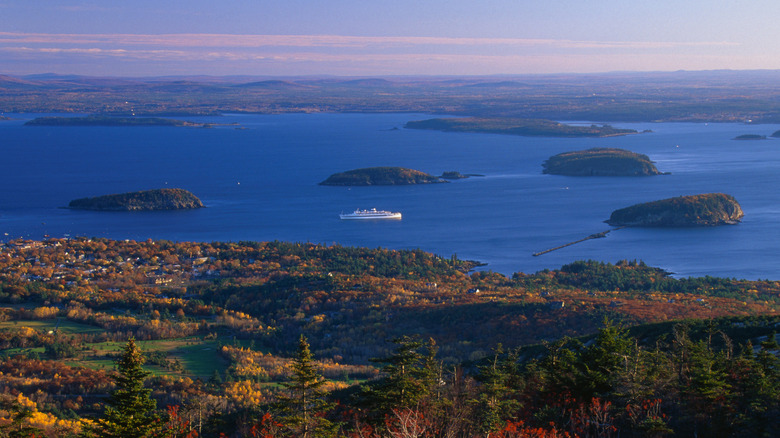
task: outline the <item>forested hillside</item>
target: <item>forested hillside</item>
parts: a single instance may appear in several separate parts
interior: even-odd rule
[[[9,242],[0,246],[0,389],[3,406],[0,433],[25,430],[49,437],[90,430],[110,418],[106,396],[122,390],[122,368],[115,365],[117,359],[135,357],[150,375],[140,377],[155,405],[150,426],[160,436],[296,436],[313,436],[463,436],[771,436],[778,432],[779,374],[773,331],[779,326],[780,282],[711,278],[674,278],[664,271],[633,260],[610,263],[582,261],[532,274],[517,273],[510,278],[488,271],[472,272],[478,263],[428,253],[279,242],[206,243],[154,241],[139,242],[81,238]],[[315,408],[298,402],[310,389],[318,401]],[[129,339],[140,353],[128,352]]]

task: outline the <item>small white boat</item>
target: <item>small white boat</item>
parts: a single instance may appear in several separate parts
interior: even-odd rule
[[[375,208],[368,210],[364,210],[358,209],[351,213],[342,213],[338,216],[343,220],[355,220],[378,219],[402,219],[402,214],[399,212],[393,212],[382,210],[378,210]]]

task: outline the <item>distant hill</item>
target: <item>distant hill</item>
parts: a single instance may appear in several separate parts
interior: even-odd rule
[[[22,79],[10,76],[4,75],[0,75],[0,87],[5,88],[24,88],[40,86],[40,83],[34,81]]]
[[[439,183],[448,182],[439,178],[417,170],[398,167],[371,167],[352,170],[334,174],[329,177],[319,185],[348,186],[393,185],[403,185],[420,184]]]
[[[265,80],[263,81],[258,81],[235,85],[234,87],[239,88],[258,88],[281,89],[307,89],[314,88],[310,85],[306,85],[288,81],[280,80]]]
[[[393,83],[385,79],[379,78],[367,78],[363,79],[357,79],[338,82],[345,85],[355,86],[374,87],[378,87],[392,85]]]
[[[526,83],[515,81],[500,81],[498,82],[481,82],[479,83],[462,85],[462,87],[467,88],[511,88],[526,87],[530,86]]]
[[[720,193],[705,194],[677,197],[635,205],[614,211],[606,222],[614,226],[667,227],[713,226],[738,223],[744,215],[740,205],[732,196]]]
[[[573,176],[648,176],[661,174],[648,156],[621,149],[611,148],[594,148],[586,150],[567,152],[555,155],[543,163],[543,173],[550,174]]]
[[[68,208],[101,211],[139,211],[193,209],[205,207],[201,201],[189,191],[176,188],[168,188],[108,195],[77,199],[70,202]]]

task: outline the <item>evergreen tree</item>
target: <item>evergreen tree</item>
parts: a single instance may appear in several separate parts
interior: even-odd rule
[[[475,379],[481,383],[480,393],[475,401],[480,430],[484,433],[494,431],[505,425],[507,421],[513,418],[520,406],[519,402],[516,397],[519,389],[518,376],[519,378],[518,356],[516,352],[505,353],[500,343],[494,351],[494,356],[487,364],[478,366],[478,373]]]
[[[292,373],[290,381],[281,384],[289,391],[289,395],[280,396],[276,406],[279,422],[287,429],[288,435],[301,438],[328,437],[335,436],[338,426],[323,417],[334,406],[326,400],[326,395],[323,389],[326,381],[316,370],[308,342],[302,334],[298,346],[298,351],[291,365]]]
[[[396,344],[396,348],[390,356],[383,358],[371,359],[372,362],[384,363],[381,370],[385,376],[369,387],[365,388],[362,395],[364,400],[372,412],[383,415],[390,413],[394,409],[413,408],[429,393],[432,386],[431,378],[436,374],[430,367],[430,363],[420,351],[425,344],[416,336],[403,336],[390,341]],[[428,353],[430,359],[430,352],[436,350],[430,349]],[[428,361],[429,368],[425,366]]]
[[[626,329],[615,325],[606,318],[603,323],[604,327],[600,329],[593,343],[582,351],[581,355],[578,391],[577,395],[587,402],[593,397],[602,397],[611,393],[616,389],[615,385],[620,378],[628,372],[628,365],[637,354],[635,340],[630,337]]]
[[[140,349],[135,345],[135,340],[131,338],[126,344],[122,355],[116,363],[119,374],[114,379],[117,387],[111,394],[103,414],[94,424],[85,427],[85,435],[112,438],[143,438],[156,436],[160,433],[161,425],[160,417],[156,411],[156,403],[150,396],[152,390],[144,387],[144,381],[150,373],[143,370],[142,366],[144,359]]]

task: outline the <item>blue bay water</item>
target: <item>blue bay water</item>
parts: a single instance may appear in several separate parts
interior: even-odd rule
[[[708,275],[751,279],[780,277],[780,140],[733,141],[740,134],[772,134],[780,125],[615,123],[619,128],[652,129],[653,133],[601,139],[539,138],[410,130],[400,128],[408,121],[432,117],[420,114],[328,114],[234,115],[186,120],[221,123],[238,122],[245,130],[223,125],[211,129],[162,127],[23,127],[23,123],[39,114],[10,114],[13,120],[0,122],[0,144],[4,155],[0,181],[0,239],[82,236],[143,240],[148,238],[187,241],[277,240],[392,248],[418,248],[447,257],[451,255],[487,263],[486,268],[506,274],[552,269],[576,260],[589,259],[613,262],[634,258],[684,276]],[[611,228],[602,222],[616,209],[640,202],[707,192],[723,192],[736,196],[746,215],[740,225],[697,229],[620,229],[605,238],[591,240],[537,257],[531,254]],[[594,147],[618,147],[649,155],[667,175],[647,178],[567,177],[541,174],[541,163],[553,154]],[[191,211],[117,213],[60,209],[75,198],[164,187],[182,187],[198,195],[209,208]],[[453,170],[486,175],[447,184],[379,187],[327,187],[316,184],[335,172],[370,166],[403,166],[435,174]],[[371,207],[403,212],[403,221],[339,221],[339,212]]]

